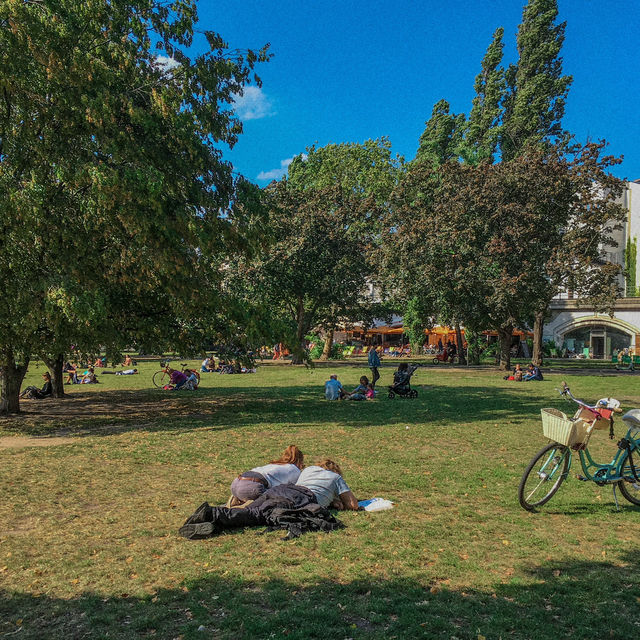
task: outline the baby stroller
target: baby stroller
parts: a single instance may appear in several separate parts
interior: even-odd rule
[[[394,374],[394,383],[388,387],[388,399],[394,399],[396,395],[402,398],[416,398],[418,394],[417,390],[411,389],[410,380],[413,374],[420,365],[417,364],[410,366],[406,363],[402,363]]]

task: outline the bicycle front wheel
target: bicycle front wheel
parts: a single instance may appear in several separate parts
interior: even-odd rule
[[[640,506],[640,483],[635,478],[629,462],[628,451],[624,455],[621,474],[625,479],[618,482],[618,488],[625,499],[635,505]],[[632,458],[636,473],[640,478],[640,452],[636,451]]]
[[[169,379],[169,375],[163,370],[159,370],[154,373],[152,380],[154,385],[159,388],[164,387],[168,383]]]
[[[519,502],[524,509],[531,511],[549,501],[558,490],[568,474],[571,453],[569,448],[558,443],[551,443],[539,451],[530,462],[522,477],[519,487]]]

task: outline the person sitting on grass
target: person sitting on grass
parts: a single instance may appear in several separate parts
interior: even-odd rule
[[[371,400],[375,399],[376,393],[373,383],[369,383],[367,389],[365,396],[367,400]]]
[[[67,374],[64,384],[75,384],[79,383],[77,376],[77,366],[72,364],[68,362],[63,370],[63,372]]]
[[[173,385],[173,390],[178,390],[182,388],[186,383],[189,377],[184,373],[178,370],[173,369],[168,367],[166,370],[170,377],[170,384]]]
[[[51,397],[53,392],[52,388],[51,375],[46,371],[42,376],[44,383],[41,389],[39,389],[35,386],[29,386],[18,396],[22,399],[43,399],[49,397]]]
[[[132,359],[129,354],[127,354],[121,364],[121,366],[126,367],[130,367],[134,364],[133,363]]]
[[[539,367],[531,363],[528,367],[527,373],[523,377],[523,381],[531,381],[533,380],[538,381],[542,381],[543,377]]]
[[[516,364],[513,372],[509,375],[504,376],[504,380],[518,381],[522,381],[523,379],[524,372],[523,372],[520,364]]]
[[[264,493],[269,488],[282,484],[295,483],[304,467],[304,454],[296,445],[289,445],[278,459],[274,460],[263,466],[257,467],[243,473],[233,480],[231,487],[232,497],[229,506],[238,506],[249,500],[254,500]]]
[[[358,501],[344,480],[339,465],[329,459],[324,459],[316,465],[308,467],[301,472],[295,484],[290,483],[277,485],[267,489],[245,508],[211,507],[206,501],[198,508],[179,530],[181,536],[193,540],[208,538],[228,529],[250,526],[269,525],[276,528],[287,528],[289,533],[288,537],[296,537],[305,531],[318,530],[328,531],[343,528],[343,524],[335,520],[327,510],[329,508],[344,510],[359,510]]]
[[[357,400],[355,401],[365,400],[368,389],[369,381],[365,375],[360,378],[360,384],[351,393],[346,395],[346,399],[351,400]]]
[[[205,357],[201,364],[201,372],[209,373],[213,371],[215,368],[215,365],[213,368],[211,364],[211,360],[209,357]]]
[[[345,395],[342,385],[338,380],[336,374],[331,374],[329,380],[325,384],[325,398],[328,400],[337,400],[342,399]]]
[[[94,370],[94,368],[90,366],[84,373],[80,381],[81,384],[98,384],[99,382]]]

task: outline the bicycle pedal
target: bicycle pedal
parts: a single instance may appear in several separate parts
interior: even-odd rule
[[[579,474],[577,474],[576,477],[579,481],[586,482],[590,481],[589,480],[589,479]]]

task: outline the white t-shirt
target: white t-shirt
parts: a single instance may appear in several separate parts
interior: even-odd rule
[[[280,484],[295,483],[300,475],[300,469],[293,464],[268,464],[261,467],[257,467],[250,470],[260,474],[266,479],[269,487],[276,486]]]
[[[300,474],[296,484],[307,488],[312,491],[317,501],[321,506],[326,507],[330,505],[336,497],[350,490],[343,478],[338,474],[318,466],[311,466],[305,468]]]

